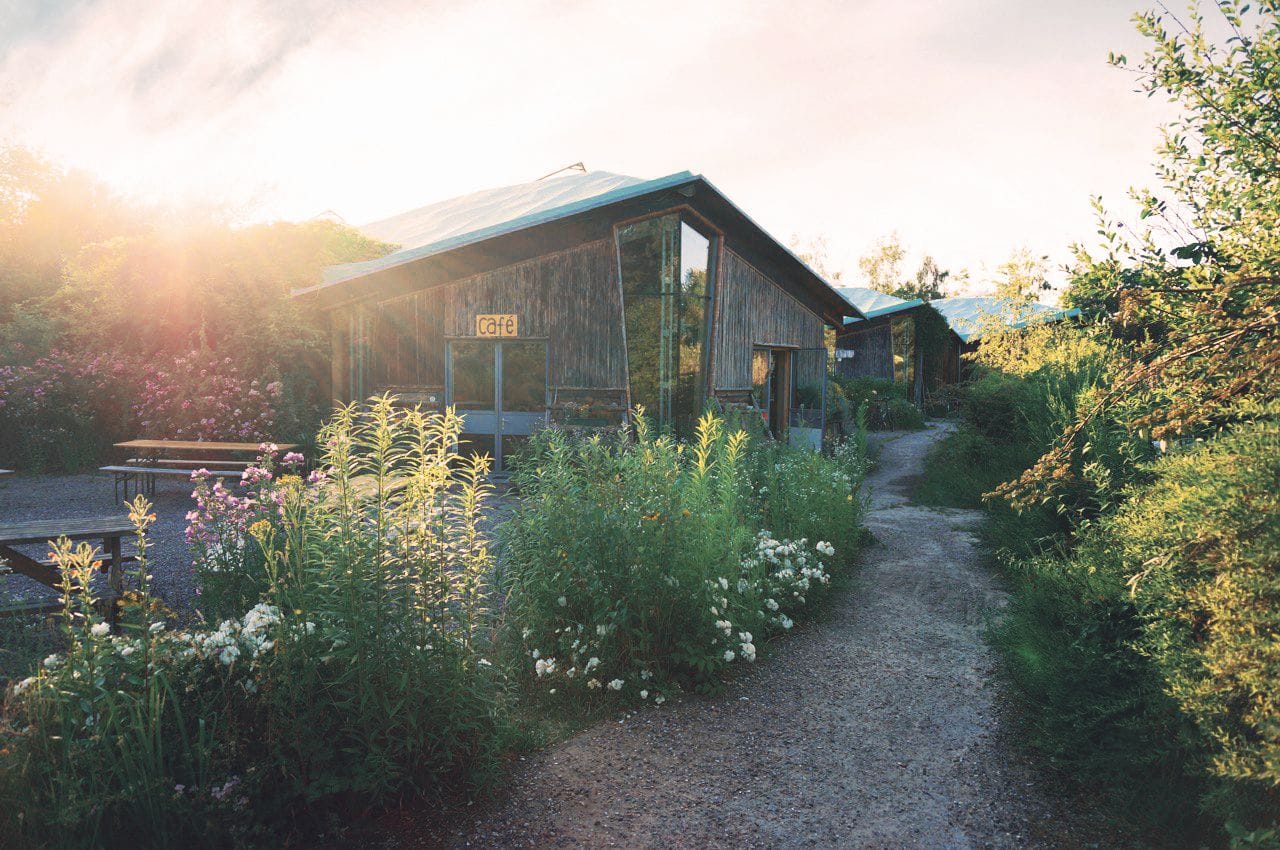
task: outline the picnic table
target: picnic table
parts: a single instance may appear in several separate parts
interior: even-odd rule
[[[207,469],[213,476],[227,478],[241,478],[244,471],[253,461],[236,458],[245,455],[256,456],[262,443],[150,439],[137,439],[116,443],[115,447],[133,455],[125,463],[101,467],[100,471],[113,473],[116,497],[119,501],[119,489],[123,486],[125,500],[129,495],[130,482],[135,483],[136,491],[154,495],[156,478],[161,477],[189,477],[194,470]],[[276,444],[279,450],[285,452],[298,448],[297,443]]]
[[[0,557],[10,570],[27,576],[48,587],[62,591],[62,577],[57,565],[51,560],[32,558],[13,547],[28,544],[44,544],[62,537],[73,541],[88,540],[101,540],[103,569],[107,574],[112,606],[123,590],[122,564],[136,559],[122,553],[122,538],[135,533],[135,528],[127,517],[106,516],[101,517],[49,520],[38,520],[0,525]],[[0,610],[0,614],[22,611],[56,609],[59,605],[38,604],[34,606],[21,606],[6,610]]]

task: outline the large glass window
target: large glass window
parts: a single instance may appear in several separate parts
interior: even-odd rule
[[[630,386],[632,405],[643,405],[647,415],[661,427],[685,428],[700,412],[704,399],[709,311],[711,240],[675,214],[631,224],[619,230],[618,246],[621,271]]]

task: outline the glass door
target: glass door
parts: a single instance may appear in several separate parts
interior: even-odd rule
[[[518,449],[531,433],[546,422],[546,369],[547,347],[545,342],[454,340],[448,343],[448,367],[446,371],[446,398],[464,420],[459,450],[470,453],[482,453],[493,457],[493,472],[505,472],[504,456]]]

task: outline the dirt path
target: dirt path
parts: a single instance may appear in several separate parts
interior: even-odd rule
[[[1000,741],[992,658],[980,635],[986,619],[1003,596],[982,565],[973,531],[981,515],[973,511],[928,509],[909,504],[910,481],[920,473],[927,447],[945,432],[937,428],[888,438],[869,482],[873,502],[868,524],[877,542],[867,550],[858,583],[833,601],[830,617],[776,646],[770,658],[716,699],[693,699],[593,728],[525,762],[506,795],[448,838],[457,847],[955,847],[1098,846],[1070,812],[1072,802],[1053,798],[1036,780],[1037,772]]]

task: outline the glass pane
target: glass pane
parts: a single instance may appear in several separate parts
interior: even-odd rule
[[[792,386],[792,403],[790,423],[793,428],[822,428],[823,398],[828,354],[826,348],[798,350],[791,353],[793,373]]]
[[[458,451],[460,455],[468,457],[478,455],[487,456],[490,460],[490,471],[493,471],[493,461],[495,454],[496,437],[492,435],[468,433],[464,433],[459,436],[458,445]]]
[[[675,425],[679,429],[687,428],[701,411],[704,398],[706,341],[710,299],[709,287],[710,241],[676,216],[666,216],[623,227],[619,232],[619,255],[621,270],[630,385],[633,405],[643,405],[648,416],[661,426]]]
[[[673,402],[673,418],[677,420],[677,425],[689,425],[701,411],[704,392],[704,352],[708,321],[708,278],[710,241],[685,223],[681,223],[678,346],[676,353],[677,380]]]
[[[503,342],[502,347],[503,356],[502,393],[502,408],[504,412],[543,412],[546,407],[546,345],[542,343],[515,343]]]
[[[632,405],[644,407],[646,415],[661,426],[669,423],[674,370],[671,310],[675,285],[676,235],[679,221],[674,215],[641,222],[621,228],[618,237],[628,361]]]
[[[910,318],[891,319],[893,370],[894,380],[910,384],[914,381],[915,359],[914,320]]]
[[[756,406],[766,413],[766,419],[769,410],[770,402],[770,383],[772,364],[771,352],[765,349],[754,349],[752,353],[752,396]]]
[[[496,347],[494,343],[484,342],[452,342],[451,347],[453,391],[452,403],[458,410],[495,410],[496,389],[495,380]]]

